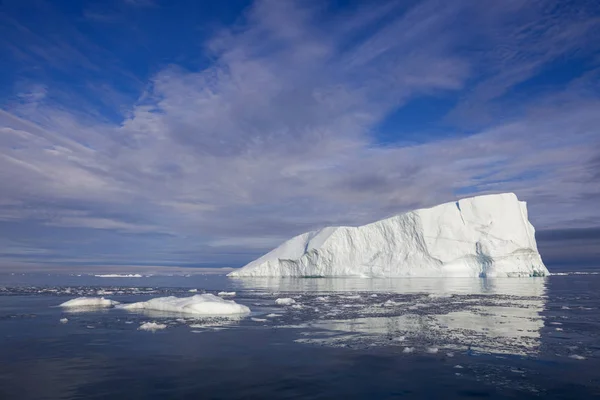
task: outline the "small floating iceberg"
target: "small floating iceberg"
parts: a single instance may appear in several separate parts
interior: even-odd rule
[[[275,303],[278,305],[282,305],[287,306],[292,305],[296,303],[294,299],[290,298],[279,298],[275,300]]]
[[[106,278],[139,278],[144,277],[140,274],[96,274],[95,277]]]
[[[153,332],[159,330],[161,330],[167,328],[167,324],[161,324],[154,322],[146,322],[141,325],[138,329],[139,330],[151,331]]]
[[[60,307],[69,308],[109,308],[114,306],[120,304],[119,302],[101,297],[78,297],[65,302],[59,305]]]
[[[231,300],[226,300],[211,294],[202,294],[189,297],[178,298],[174,296],[155,298],[147,301],[121,305],[119,308],[125,309],[130,311],[143,310],[173,313],[177,313],[218,316],[235,315],[241,315],[250,313],[250,309],[247,306],[239,304]]]

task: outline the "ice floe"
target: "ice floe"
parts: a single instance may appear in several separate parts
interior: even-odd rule
[[[278,305],[292,305],[296,303],[296,302],[294,299],[290,298],[279,298],[275,300],[275,303]]]
[[[146,301],[120,305],[120,308],[131,311],[140,310],[146,310],[173,313],[177,313],[203,315],[237,315],[250,313],[250,309],[246,306],[235,302],[231,300],[226,300],[211,294],[202,294],[189,297],[178,297],[172,296],[156,298]]]
[[[167,325],[154,322],[146,322],[141,325],[138,329],[139,330],[151,331],[153,332],[159,330],[161,330],[167,328]]]
[[[79,298],[72,299],[61,304],[60,303],[60,307],[71,308],[108,308],[120,304],[119,302],[107,299],[103,297],[77,297]]]

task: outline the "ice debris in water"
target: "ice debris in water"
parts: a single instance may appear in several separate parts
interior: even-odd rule
[[[93,276],[96,276],[94,277],[109,278],[139,278],[144,277],[140,274],[98,274]]]
[[[414,351],[414,347],[406,347],[403,349],[403,353],[412,353]]]
[[[426,352],[430,354],[437,354],[439,350],[437,347],[430,347],[426,349]]]
[[[61,318],[60,321],[60,323],[65,324],[69,321],[68,320],[67,318]]]
[[[105,308],[112,307],[121,303],[107,299],[103,297],[77,297],[79,298],[72,299],[61,304],[60,303],[60,307],[71,308]]]
[[[500,277],[545,276],[549,274],[538,251],[533,228],[528,219],[527,206],[512,193],[505,193],[467,198],[426,209],[417,210],[358,227],[326,227],[320,230],[305,233],[290,239],[273,250],[240,269],[229,273],[231,277],[283,276],[319,277],[328,276],[377,277]]]
[[[218,293],[218,296],[225,297],[231,297],[236,296],[236,292],[228,292],[222,291]]]
[[[582,356],[575,354],[568,356],[573,359],[580,360],[585,360],[586,358]]]
[[[188,292],[194,293],[198,291],[197,289],[192,289],[188,290]]]
[[[278,305],[290,305],[295,304],[295,300],[291,298],[279,298],[275,300],[275,303]]]
[[[272,313],[265,316],[268,318],[272,318],[281,317],[281,315],[280,314],[276,314]]]
[[[197,314],[200,315],[237,315],[250,313],[250,309],[246,306],[235,302],[231,300],[226,300],[211,294],[204,294],[188,297],[179,298],[174,296],[155,298],[144,302],[140,302],[122,305],[120,308],[133,311],[136,310],[148,310],[164,312]]]
[[[154,322],[146,322],[141,325],[138,329],[139,330],[151,331],[153,332],[157,330],[161,330],[167,328],[167,325]]]

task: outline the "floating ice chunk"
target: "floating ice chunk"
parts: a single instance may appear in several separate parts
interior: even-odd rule
[[[167,328],[167,325],[154,322],[146,322],[141,325],[138,329],[139,330],[151,331],[153,332],[159,330],[161,330]]]
[[[396,305],[397,303],[392,300],[387,300],[386,302],[382,304],[385,307],[392,307]]]
[[[300,304],[293,304],[291,307],[291,308],[296,309],[303,309],[304,307]]]
[[[226,300],[211,294],[203,294],[189,297],[178,298],[174,296],[155,298],[144,302],[140,302],[122,305],[121,308],[132,311],[137,310],[147,310],[172,313],[182,313],[202,315],[238,315],[251,313],[247,306],[239,304],[231,300]]]
[[[97,274],[99,275],[94,275],[95,277],[108,278],[139,278],[143,277],[142,275],[138,274]]]
[[[574,354],[569,356],[569,357],[573,359],[580,360],[585,360],[586,358],[580,355]]]
[[[280,314],[276,314],[272,313],[265,316],[268,318],[274,318],[281,317],[281,315]]]
[[[376,294],[371,294],[370,297],[375,298],[379,296]]]
[[[393,340],[402,342],[403,341],[404,341],[406,337],[404,336],[400,336],[393,339]]]
[[[195,293],[199,291],[196,289],[191,289],[187,291],[193,293]]]
[[[455,365],[454,368],[457,369],[463,369],[464,367],[460,365]]]
[[[437,354],[439,350],[437,347],[428,347],[426,350],[427,353],[432,354]]]
[[[107,299],[103,297],[80,297],[78,298],[72,299],[61,304],[60,303],[60,307],[71,308],[105,308],[112,307],[121,303]]]
[[[267,320],[268,319],[256,318],[251,318],[252,321],[259,322],[266,322]]]
[[[315,300],[324,302],[329,301],[329,297],[327,296],[318,296],[320,297],[316,297]]]
[[[414,351],[414,347],[406,347],[403,349],[403,353],[412,353]]]
[[[65,324],[69,321],[68,320],[67,318],[61,318],[60,321],[60,323]]]
[[[294,299],[290,298],[279,298],[275,300],[275,303],[278,305],[292,305],[296,303]]]
[[[236,292],[228,292],[222,291],[218,293],[218,296],[225,297],[231,297],[236,296]]]

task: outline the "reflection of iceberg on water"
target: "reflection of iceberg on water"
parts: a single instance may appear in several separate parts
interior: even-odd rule
[[[428,304],[419,303],[424,296],[415,296],[412,302],[402,304],[392,309],[384,308],[391,315],[379,316],[368,316],[372,309],[368,309],[358,318],[328,320],[320,320],[304,325],[308,330],[303,333],[304,337],[299,342],[317,343],[334,346],[351,344],[366,345],[395,345],[410,346],[424,350],[432,345],[441,349],[464,350],[469,349],[483,353],[532,354],[536,353],[540,344],[541,333],[544,323],[541,314],[544,307],[544,280],[529,280],[528,288],[519,288],[527,293],[524,297],[512,295],[469,296],[455,295],[451,298],[431,296],[432,302]]]
[[[265,278],[246,278],[242,280],[235,280],[234,284],[242,290],[266,292],[294,292],[307,293],[354,292],[411,294],[423,293],[437,295],[453,294],[466,295],[497,295],[520,296],[542,296],[545,291],[545,278],[487,279],[483,278],[375,278],[371,279],[351,278],[317,278],[313,279],[293,278],[263,277]]]

